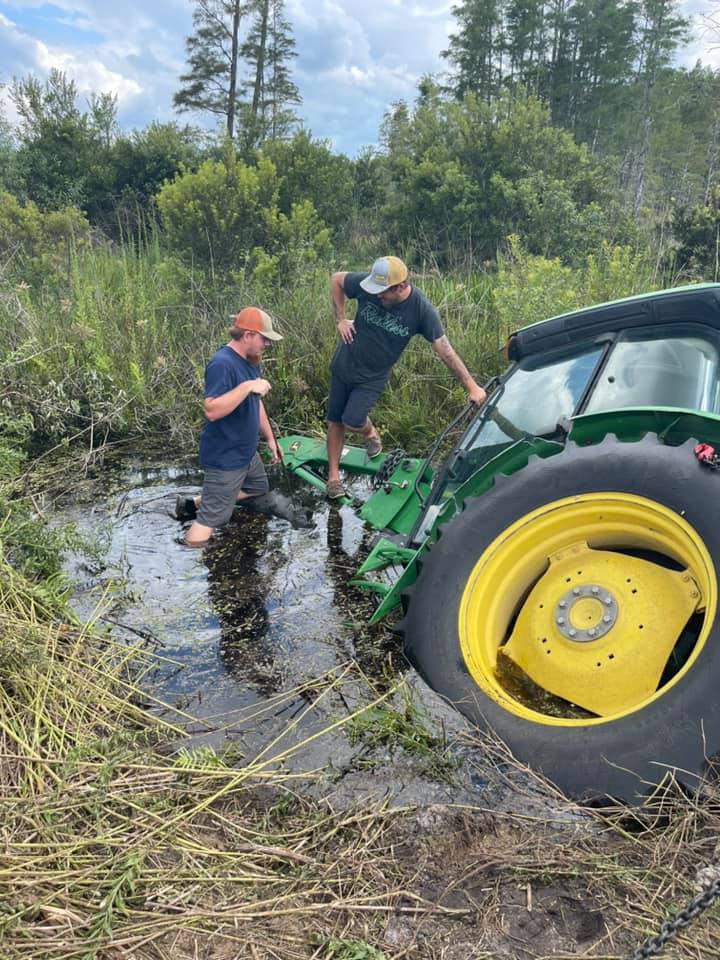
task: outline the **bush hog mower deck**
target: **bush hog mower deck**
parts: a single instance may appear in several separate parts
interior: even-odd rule
[[[496,732],[517,755],[578,799],[605,796],[635,801],[670,771],[692,789],[720,746],[720,629],[717,610],[720,557],[720,397],[720,284],[707,284],[642,295],[554,317],[518,331],[507,340],[508,370],[491,385],[488,401],[474,416],[440,470],[398,451],[369,462],[361,449],[346,447],[341,464],[346,472],[371,474],[376,490],[359,510],[367,524],[383,532],[353,581],[379,594],[375,621],[398,607],[407,655],[428,683],[480,727]],[[288,469],[311,483],[324,487],[325,444],[301,436],[281,440]]]

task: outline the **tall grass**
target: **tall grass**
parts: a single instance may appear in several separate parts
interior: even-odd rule
[[[0,364],[3,380],[0,427],[23,425],[36,448],[79,440],[92,449],[111,437],[156,434],[183,452],[194,450],[201,414],[202,373],[209,355],[226,340],[229,317],[245,304],[256,302],[273,312],[286,336],[267,356],[266,374],[274,386],[267,405],[283,431],[322,431],[330,360],[337,341],[328,287],[332,266],[302,270],[277,282],[252,285],[205,275],[165,254],[156,234],[115,247],[106,244],[70,249],[51,275],[30,288],[17,273],[0,284]],[[510,330],[554,313],[658,285],[642,258],[623,248],[604,248],[582,268],[572,269],[553,261],[527,256],[514,243],[510,257],[495,272],[444,275],[431,271],[411,277],[438,308],[448,337],[476,379],[483,383],[502,368],[501,347]],[[396,368],[375,414],[388,440],[420,453],[465,400],[463,391],[423,342],[414,341]]]
[[[197,957],[326,960],[516,956],[518,941],[532,935],[534,957],[625,956],[717,874],[718,793],[710,783],[695,802],[668,789],[643,811],[584,811],[532,779],[496,744],[470,737],[462,755],[466,764],[477,763],[478,797],[493,765],[496,788],[505,781],[511,808],[464,804],[389,808],[383,797],[358,797],[356,806],[335,805],[321,770],[302,775],[286,772],[287,759],[304,744],[292,736],[305,715],[323,701],[346,705],[326,730],[346,724],[364,739],[377,735],[385,750],[388,738],[424,764],[436,749],[438,763],[447,763],[447,743],[414,728],[412,713],[404,708],[400,727],[381,706],[388,695],[375,696],[351,712],[341,686],[348,676],[343,669],[279,695],[262,710],[279,711],[292,701],[306,704],[283,738],[250,758],[183,746],[185,716],[166,708],[164,720],[147,712],[135,682],[154,662],[144,647],[118,643],[92,626],[66,621],[61,597],[40,593],[0,557],[0,810],[3,844],[0,854],[0,955],[8,960],[193,960]],[[720,951],[716,906],[681,931],[675,957],[711,957]],[[313,792],[299,789],[315,779]]]

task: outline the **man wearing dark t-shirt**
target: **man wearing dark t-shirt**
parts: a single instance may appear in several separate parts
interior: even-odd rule
[[[346,430],[360,432],[368,455],[371,459],[381,453],[382,444],[368,414],[384,388],[392,368],[413,335],[422,335],[466,390],[471,401],[478,405],[484,402],[486,393],[475,381],[445,336],[437,311],[420,291],[408,283],[408,269],[398,257],[388,256],[377,259],[369,273],[336,272],[331,277],[331,293],[340,340],[331,363],[331,379],[327,409],[328,431],[327,435],[328,473],[326,492],[329,499],[338,499],[346,494],[339,473],[339,464]],[[348,299],[357,299],[357,310],[354,322],[345,318],[345,306]]]

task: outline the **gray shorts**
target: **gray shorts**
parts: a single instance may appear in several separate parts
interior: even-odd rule
[[[197,515],[197,522],[205,526],[214,528],[222,526],[230,519],[239,493],[244,493],[250,496],[257,496],[268,492],[269,484],[264,466],[257,452],[248,465],[240,469],[228,470],[209,468],[205,470],[203,483],[201,503]]]

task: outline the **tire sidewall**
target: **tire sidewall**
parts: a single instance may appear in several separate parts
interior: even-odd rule
[[[429,685],[455,704],[474,723],[499,735],[521,761],[527,761],[574,796],[599,792],[627,798],[643,791],[642,779],[654,783],[661,779],[666,765],[677,769],[679,779],[693,785],[704,768],[706,755],[720,748],[720,697],[716,694],[720,675],[720,641],[717,615],[704,645],[693,665],[662,695],[642,709],[607,723],[561,727],[525,719],[510,712],[485,694],[469,674],[460,647],[458,629],[459,600],[478,559],[493,540],[520,517],[555,500],[581,494],[612,492],[632,494],[656,501],[685,519],[701,538],[711,556],[717,579],[720,556],[720,525],[717,505],[720,494],[720,474],[699,464],[693,453],[694,440],[672,448],[651,435],[636,443],[621,443],[613,436],[596,445],[582,447],[569,442],[563,452],[544,460],[533,457],[524,469],[508,477],[498,477],[493,488],[479,498],[468,501],[464,510],[449,522],[429,552],[412,593],[405,621],[406,652]]]

